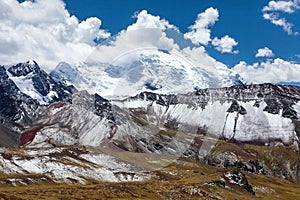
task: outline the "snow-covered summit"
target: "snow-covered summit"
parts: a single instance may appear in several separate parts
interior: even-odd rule
[[[13,76],[16,77],[25,76],[29,74],[30,73],[39,73],[40,69],[38,65],[34,60],[31,60],[24,63],[19,63],[8,68],[9,73]]]
[[[59,64],[51,74],[53,77],[72,83],[80,90],[86,90],[92,93],[97,93],[107,98],[116,97],[126,97],[138,94],[143,91],[154,91],[161,94],[168,94],[185,93],[201,88],[215,88],[236,85],[241,83],[238,76],[224,65],[224,67],[208,66],[201,66],[196,63],[189,60],[187,56],[178,54],[178,52],[151,48],[149,49],[139,49],[124,54],[109,63],[94,62],[88,61],[77,69],[66,64]]]
[[[0,82],[3,87],[11,91],[11,87],[16,89],[12,92],[10,92],[10,96],[22,94],[26,96],[41,104],[48,104],[55,101],[60,100],[68,96],[72,93],[73,87],[69,87],[64,84],[60,82],[57,82],[52,78],[43,70],[39,66],[34,60],[32,60],[14,65],[2,67],[2,71],[3,75]]]

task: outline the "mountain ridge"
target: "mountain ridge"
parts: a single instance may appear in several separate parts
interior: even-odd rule
[[[121,109],[132,109],[130,115],[135,115],[134,110],[143,110],[146,118],[150,115],[156,116],[156,125],[162,126],[161,129],[166,124],[174,129],[181,124],[194,126],[194,132],[201,130],[205,132],[211,132],[215,137],[227,140],[246,141],[251,142],[244,133],[243,126],[247,127],[247,123],[256,124],[257,128],[266,124],[270,123],[266,130],[276,124],[280,124],[276,127],[284,132],[280,137],[273,138],[287,144],[291,144],[296,141],[299,134],[296,121],[299,121],[300,103],[300,89],[296,86],[289,86],[270,84],[246,85],[242,85],[220,88],[198,89],[193,92],[182,94],[158,94],[151,92],[142,92],[138,95],[120,100],[107,100],[97,94],[93,95],[81,92],[77,94],[75,89],[53,79],[40,69],[38,65],[35,61],[29,61],[27,62],[18,64],[8,68],[6,73],[4,66],[1,68],[4,75],[1,80],[1,88],[5,87],[14,90],[9,96],[7,92],[3,93],[2,98],[10,100],[11,105],[3,107],[2,114],[9,111],[14,114],[23,109],[17,109],[23,102],[35,105],[35,109],[37,113],[25,114],[29,119],[28,115],[35,116],[31,121],[37,117],[46,120],[54,116],[56,112],[60,113],[68,107],[78,105],[78,113],[82,109],[87,109],[87,111],[98,116],[100,121],[105,118],[110,127],[117,123],[115,120],[121,113],[116,114],[116,110]],[[57,90],[59,94],[65,91],[62,95],[49,101],[50,107],[42,108],[36,109],[40,104],[45,104],[44,100],[39,102],[35,99],[23,93],[13,81],[15,77],[24,77],[33,81],[33,88],[42,95],[46,96],[50,93],[50,85],[53,88],[62,87]],[[214,124],[204,124],[215,119],[210,114],[215,113],[221,126]],[[184,112],[190,113],[186,115],[197,116],[197,118],[188,120],[183,117]],[[239,130],[244,135],[242,139],[235,138]],[[67,97],[68,100],[64,103],[56,103],[52,106],[51,102],[59,102]],[[44,113],[51,112],[52,107],[58,111],[53,112],[51,117]],[[265,141],[257,134],[257,142]],[[255,128],[248,128],[249,134],[254,131]],[[215,130],[208,131],[209,126],[213,126]],[[252,118],[248,112],[252,112],[256,117]],[[41,78],[37,82],[36,79],[40,74]],[[87,98],[86,106],[82,101]],[[201,122],[201,118],[206,119],[206,122]],[[212,109],[208,114],[206,108]],[[288,133],[288,138],[285,138],[286,130]],[[41,87],[35,86],[34,83],[38,83]],[[211,116],[212,118],[208,120],[207,116]],[[6,109],[10,106],[12,110]],[[296,135],[292,134],[296,130]],[[74,102],[71,104],[67,101]],[[11,73],[10,77],[7,73]],[[179,111],[183,113],[175,113]],[[204,117],[202,113],[206,113]],[[176,125],[171,123],[179,123]],[[70,95],[74,93],[73,97]]]

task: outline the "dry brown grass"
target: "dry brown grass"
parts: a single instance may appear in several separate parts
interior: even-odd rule
[[[91,180],[85,185],[73,184],[74,185],[62,184],[56,184],[50,181],[41,182],[37,184],[33,184],[28,186],[21,186],[15,187],[8,185],[2,184],[0,188],[0,199],[55,199],[278,199],[295,200],[300,198],[300,186],[296,184],[283,179],[252,174],[245,174],[249,182],[254,188],[256,193],[255,196],[239,186],[222,187],[218,186],[210,186],[206,184],[211,181],[220,180],[224,175],[225,169],[214,167],[208,165],[196,163],[190,160],[188,166],[186,158],[184,161],[172,164],[167,167],[154,172],[155,176],[149,180],[139,182],[111,183],[99,182]],[[33,179],[38,177],[32,176]]]
[[[300,199],[300,183],[291,182],[281,178],[269,176],[258,175],[244,172],[249,183],[254,189],[255,195],[247,191],[242,187],[226,182],[226,187],[208,185],[209,182],[224,179],[224,173],[232,169],[226,169],[197,162],[191,159],[185,158],[178,159],[171,156],[152,154],[125,152],[117,152],[104,148],[98,149],[90,147],[92,151],[108,154],[139,167],[149,169],[152,174],[152,179],[139,182],[110,183],[93,180],[87,180],[85,185],[79,184],[74,181],[73,184],[59,184],[54,182],[48,177],[41,174],[18,174],[12,175],[0,174],[0,199],[31,199],[29,200],[42,199],[145,199],[235,199],[240,200],[245,199],[274,199],[295,200]],[[268,147],[245,144],[240,145],[219,141],[213,150],[215,152],[233,152],[239,156],[242,160],[251,159],[265,160],[266,163],[273,162],[284,163],[284,159],[299,161],[299,153],[292,148],[279,146],[275,147]],[[28,185],[17,184],[15,187],[9,180],[11,179],[20,179]],[[13,153],[23,156],[24,150],[14,148]],[[161,168],[166,165],[161,160],[172,161],[176,161],[163,168]],[[74,156],[67,151],[63,151],[62,155]],[[62,156],[61,154],[51,154],[51,156],[57,157]],[[168,132],[166,133],[162,132],[159,134],[171,134]],[[270,155],[275,160],[269,160]],[[76,148],[71,150],[77,152]]]

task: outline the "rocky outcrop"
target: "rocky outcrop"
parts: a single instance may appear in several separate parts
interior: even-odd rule
[[[242,172],[234,170],[233,170],[225,173],[223,178],[220,180],[216,180],[208,182],[207,185],[214,186],[216,186],[224,188],[229,188],[234,189],[232,188],[238,187],[238,189],[242,188],[244,190],[254,195],[255,195],[255,191],[254,193],[252,186],[248,183],[248,181],[246,177]]]
[[[239,171],[230,171],[224,174],[225,178],[226,181],[226,178],[229,182],[229,183],[237,185],[243,188],[247,191],[254,194],[252,186],[249,184],[247,179],[244,174]]]

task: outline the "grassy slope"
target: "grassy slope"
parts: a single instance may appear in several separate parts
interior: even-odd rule
[[[21,186],[15,187],[2,184],[0,188],[0,199],[287,199],[299,200],[300,194],[300,185],[288,181],[280,178],[270,177],[259,175],[245,173],[250,184],[254,187],[255,195],[248,192],[244,189],[226,182],[227,187],[213,186],[205,185],[208,182],[224,178],[224,174],[228,169],[218,168],[203,164],[195,163],[190,160],[182,160],[165,168],[154,172],[155,176],[150,180],[139,182],[115,183],[107,183],[90,180],[88,184],[84,185],[77,185],[57,184],[45,178],[41,181],[29,186]],[[11,177],[2,174],[1,179],[3,180],[8,178],[23,178],[24,175],[15,175]],[[43,176],[33,175],[27,175],[34,179],[39,179]]]

